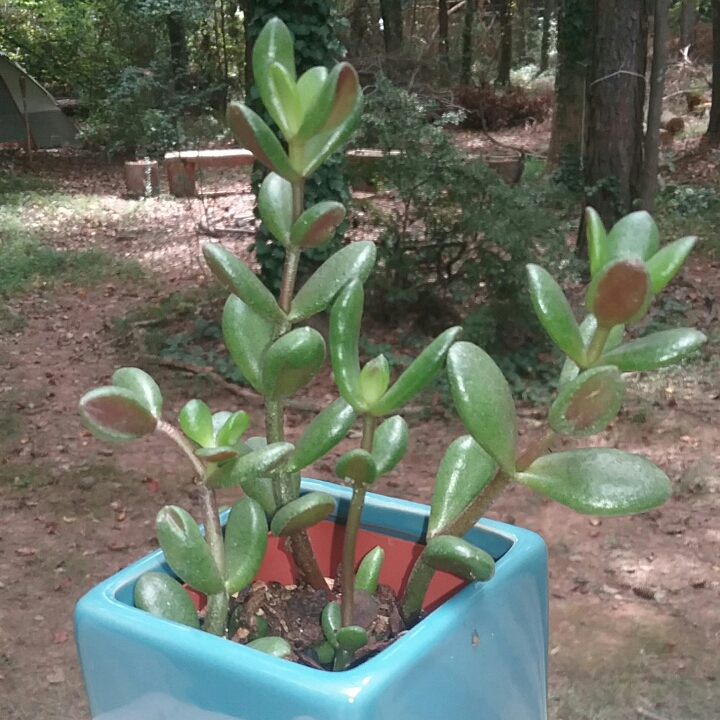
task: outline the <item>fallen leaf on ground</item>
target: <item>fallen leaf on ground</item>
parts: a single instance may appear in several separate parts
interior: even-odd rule
[[[51,641],[55,644],[65,643],[68,639],[68,631],[61,631],[53,635],[53,640]]]
[[[20,547],[15,551],[18,556],[25,557],[35,555],[37,551],[35,548],[27,547]]]

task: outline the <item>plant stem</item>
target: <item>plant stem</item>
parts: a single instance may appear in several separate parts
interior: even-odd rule
[[[223,536],[214,491],[207,486],[206,468],[200,459],[195,455],[194,448],[190,441],[171,424],[161,419],[157,424],[157,429],[171,439],[183,451],[194,467],[197,476],[198,492],[200,508],[205,531],[205,539],[222,578],[226,579],[226,568]],[[208,597],[207,607],[204,624],[204,630],[215,635],[223,635],[225,631],[228,613],[228,596],[226,590]]]
[[[592,366],[600,357],[607,341],[611,328],[598,325],[594,333],[587,351],[587,365]]]
[[[354,625],[355,554],[357,537],[364,505],[366,490],[365,486],[360,484],[354,484],[353,491],[346,522],[342,561],[342,626]],[[361,443],[361,448],[368,452],[372,452],[376,422],[376,418],[369,414],[363,416],[363,431]]]
[[[511,482],[513,478],[502,470],[498,470],[493,478],[485,487],[450,524],[441,529],[436,535],[450,535],[462,537],[478,522]],[[401,604],[404,619],[409,620],[420,611],[424,597],[434,574],[434,570],[423,562],[421,554],[411,572]],[[517,457],[516,466],[518,473],[526,470],[533,462],[547,451],[558,435],[550,428],[546,428],[544,432],[534,439]]]
[[[306,531],[302,529],[286,538],[286,547],[291,553],[297,567],[305,580],[315,589],[321,589],[329,593],[327,583],[319,566]],[[286,313],[290,313],[299,264],[300,250],[294,248],[286,250],[285,261],[278,306]],[[265,416],[266,436],[268,443],[284,441],[284,407],[282,401],[265,400]],[[292,474],[281,472],[273,475],[273,491],[275,502],[279,509],[297,497],[296,483],[292,482]],[[304,178],[292,184],[293,209],[292,214],[293,222],[304,212]],[[278,327],[275,334],[275,340],[290,331],[292,325],[288,323]]]
[[[422,609],[422,604],[428,588],[434,574],[435,570],[424,562],[421,555],[416,562],[409,577],[401,603],[401,612],[404,620],[408,623],[412,624]]]

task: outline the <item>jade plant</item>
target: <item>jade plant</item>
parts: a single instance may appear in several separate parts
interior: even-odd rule
[[[693,328],[667,330],[624,342],[625,326],[643,318],[653,297],[673,278],[693,246],[694,238],[682,238],[660,249],[657,225],[646,212],[633,212],[607,232],[595,210],[587,209],[591,280],[586,296],[587,317],[579,324],[563,290],[545,269],[528,266],[529,289],[535,312],[549,336],[566,358],[544,431],[519,448],[515,407],[508,383],[491,357],[478,346],[462,340],[459,326],[443,331],[393,383],[388,361],[382,354],[360,365],[358,346],[364,298],[363,286],[375,262],[375,245],[369,241],[350,243],[331,257],[296,291],[297,266],[302,250],[324,244],[346,215],[345,207],[332,201],[305,207],[305,180],[350,136],[361,114],[362,94],[355,69],[343,62],[329,71],[316,66],[297,78],[292,37],[283,23],[275,18],[266,25],[253,48],[253,70],[262,101],[283,135],[282,143],[260,116],[241,103],[231,103],[227,120],[237,138],[269,170],[258,196],[261,219],[287,253],[278,300],[248,267],[219,244],[205,244],[204,257],[217,280],[230,292],[221,322],[227,348],[249,384],[265,399],[265,435],[244,437],[251,424],[247,412],[213,412],[197,398],[184,405],[176,426],[163,419],[161,390],[147,372],[125,367],[114,374],[110,385],[89,391],[79,403],[84,424],[100,438],[121,443],[157,432],[169,437],[186,455],[196,474],[204,533],[187,511],[170,505],[157,515],[157,535],[166,560],[178,580],[164,573],[147,573],[135,586],[135,605],[150,612],[219,635],[232,634],[231,597],[250,585],[262,561],[270,534],[284,538],[299,571],[298,581],[325,593],[328,601],[318,621],[325,639],[314,648],[320,664],[342,671],[368,641],[367,629],[356,624],[355,603],[360,594],[375,594],[383,560],[382,548],[374,549],[357,564],[356,543],[366,490],[400,462],[408,446],[408,427],[399,410],[441,372],[447,372],[455,407],[468,433],[450,444],[437,472],[424,548],[412,570],[399,607],[408,625],[421,617],[423,599],[433,574],[440,569],[472,582],[490,580],[494,571],[493,557],[463,539],[509,483],[518,482],[577,511],[603,516],[644,512],[666,501],[672,489],[665,473],[641,455],[600,447],[549,452],[557,437],[584,438],[602,431],[616,417],[623,399],[623,373],[654,369],[674,363],[694,352],[706,338]],[[334,466],[338,478],[352,486],[338,586],[331,590],[314,556],[307,529],[335,511],[335,499],[325,492],[300,493],[300,473],[339,444],[358,420],[363,427],[359,446],[343,454]],[[288,397],[309,384],[329,355],[339,396],[312,420],[294,444],[285,441],[284,403]],[[291,653],[290,645],[257,624],[248,644],[281,657]],[[239,485],[245,494],[233,507],[222,530],[214,490]],[[303,321],[327,310],[330,314],[329,342]],[[181,582],[208,596],[202,622]]]

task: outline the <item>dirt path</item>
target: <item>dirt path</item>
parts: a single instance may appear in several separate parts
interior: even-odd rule
[[[207,282],[197,260],[197,220],[228,227],[251,208],[247,193],[206,202],[162,199],[139,203],[118,198],[119,170],[111,167],[91,172],[49,168],[46,174],[74,199],[23,209],[23,222],[34,223],[52,245],[73,249],[103,247],[116,256],[137,258],[156,274],[150,282],[135,284],[106,282],[92,289],[60,286],[14,299],[9,307],[26,325],[0,335],[0,716],[6,720],[87,720],[88,716],[72,635],[72,610],[77,599],[95,583],[155,547],[153,520],[158,508],[169,501],[193,509],[195,497],[189,467],[156,439],[125,446],[105,446],[82,429],[76,411],[77,400],[87,389],[107,381],[116,367],[134,360],[130,351],[116,342],[115,319],[160,300],[167,291]],[[595,442],[646,453],[672,477],[676,494],[663,508],[636,518],[603,519],[579,516],[520,487],[509,490],[490,515],[539,531],[549,544],[551,563],[551,717],[557,720],[628,720],[640,717],[638,707],[667,720],[710,720],[720,705],[720,459],[718,437],[720,361],[713,356],[681,373],[672,371],[632,378],[624,412]],[[424,419],[411,419],[411,446],[402,464],[374,490],[428,502],[437,463],[449,442],[463,431],[440,405]],[[712,313],[720,297],[719,267],[696,257],[672,289],[693,305],[689,315],[700,323],[717,322]],[[239,408],[238,400],[197,375],[153,368],[166,393],[165,412],[170,420],[189,397],[202,396],[214,410]],[[326,404],[331,380],[325,371],[302,397],[309,403]],[[521,434],[531,433],[539,421],[535,409],[520,405]],[[333,456],[307,474],[332,480]],[[291,435],[298,432],[307,415],[298,410],[290,414]],[[229,246],[242,251],[251,236],[234,233]],[[258,430],[262,418],[248,406]],[[335,455],[358,441],[350,437]],[[247,184],[238,179],[235,189],[246,190]],[[78,195],[90,196],[78,207]]]

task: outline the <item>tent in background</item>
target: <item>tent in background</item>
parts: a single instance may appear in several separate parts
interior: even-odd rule
[[[0,51],[0,147],[4,144],[25,144],[27,140],[24,111],[27,107],[30,132],[34,146],[38,148],[54,148],[74,143],[77,131],[71,120],[63,114],[50,94],[6,55]],[[25,88],[25,101],[23,101],[22,89],[23,83]]]

